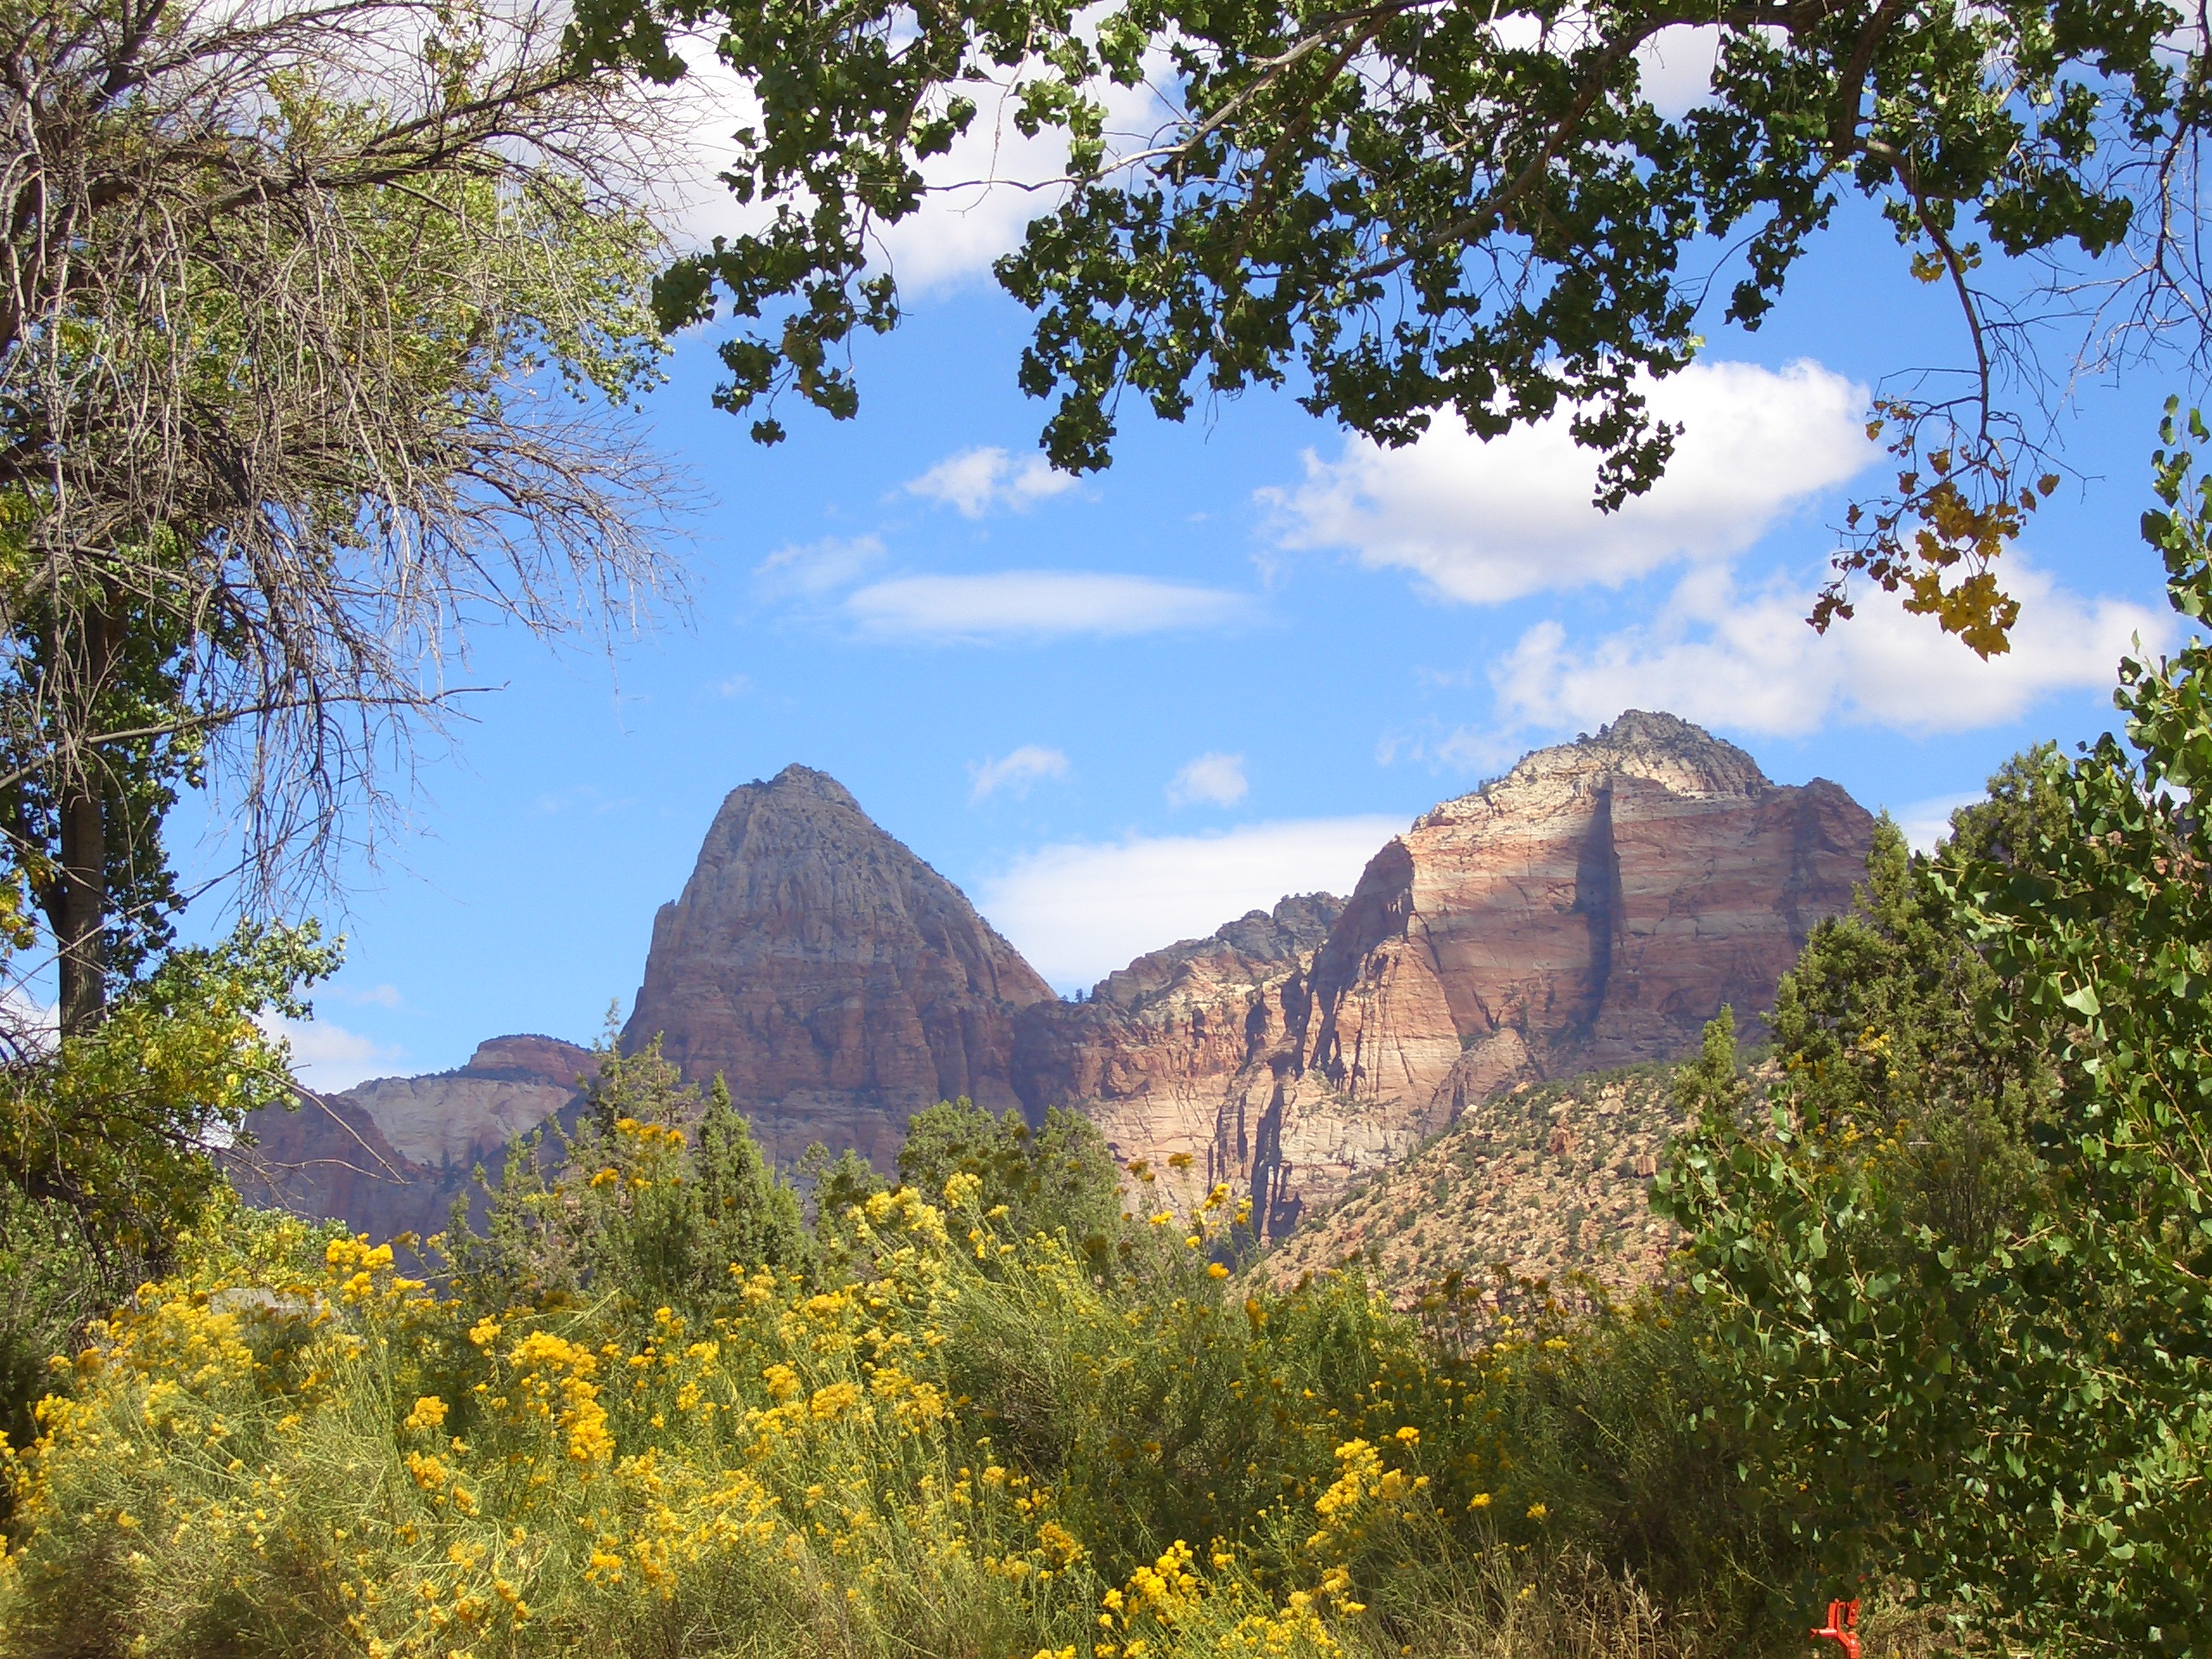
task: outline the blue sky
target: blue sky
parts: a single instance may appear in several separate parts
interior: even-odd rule
[[[996,197],[982,213],[938,215],[904,234],[909,321],[860,352],[863,411],[842,424],[794,412],[790,442],[765,451],[709,404],[712,335],[682,340],[645,416],[657,445],[689,469],[709,500],[683,550],[690,604],[613,658],[480,633],[467,677],[505,688],[474,702],[457,752],[427,766],[411,830],[322,912],[348,936],[349,961],[295,1043],[314,1083],[457,1065],[481,1038],[522,1029],[588,1040],[638,988],[655,908],[677,893],[722,795],[796,760],[836,774],[882,825],[954,880],[1064,990],[1293,888],[1349,888],[1365,857],[1421,810],[1630,706],[1671,709],[1746,747],[1777,781],[1830,777],[1866,803],[1925,825],[2025,743],[2089,737],[2110,726],[2112,669],[2133,630],[2167,628],[2156,561],[2136,536],[2163,383],[2084,385],[2060,430],[2075,479],[2032,525],[2015,580],[2028,605],[2015,655],[1992,665],[1879,603],[1822,641],[1802,624],[1847,500],[1885,478],[1858,425],[1880,376],[1962,358],[1961,327],[1943,293],[1910,283],[1879,224],[1847,213],[1757,336],[1715,329],[1700,367],[1665,388],[1663,406],[1690,423],[1677,469],[1647,502],[1610,521],[1589,510],[1590,459],[1547,432],[1484,448],[1452,431],[1384,455],[1274,395],[1204,407],[1179,428],[1132,412],[1110,472],[1075,482],[1044,471],[1034,442],[1046,410],[1013,385],[1027,321],[985,270],[1018,221]]]

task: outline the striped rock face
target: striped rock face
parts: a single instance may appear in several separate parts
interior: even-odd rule
[[[1380,852],[1311,957],[1268,963],[1243,982],[1189,971],[1079,1065],[1027,1070],[1024,1096],[1039,1108],[1055,1092],[1095,1116],[1124,1157],[1163,1168],[1179,1154],[1175,1197],[1223,1179],[1250,1195],[1263,1230],[1278,1237],[1363,1173],[1402,1158],[1476,1103],[1517,1084],[1684,1055],[1723,1003],[1756,1035],[1777,985],[1815,923],[1848,906],[1871,842],[1872,818],[1835,785],[1773,785],[1747,754],[1670,715],[1631,712],[1593,737],[1529,754],[1504,777],[1435,809]],[[1243,1045],[1193,1042],[1197,1028],[1241,1033]],[[1033,1011],[1027,1024],[1071,1024],[1058,1007]]]

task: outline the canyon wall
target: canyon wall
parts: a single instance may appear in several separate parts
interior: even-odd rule
[[[1249,1036],[1241,1056],[1219,1041],[1090,1070],[1027,1071],[1020,1078],[1029,1109],[1073,1103],[1099,1122],[1124,1158],[1191,1157],[1168,1180],[1180,1199],[1220,1179],[1252,1196],[1262,1230],[1279,1237],[1362,1173],[1397,1160],[1478,1101],[1514,1084],[1686,1054],[1724,1002],[1756,1036],[1760,1017],[1814,923],[1848,906],[1871,842],[1872,819],[1835,785],[1774,785],[1746,753],[1671,715],[1632,711],[1594,736],[1529,754],[1503,777],[1432,810],[1380,851],[1312,957],[1211,985],[1205,1018],[1214,1027],[1242,1022]],[[1078,1021],[1064,1006],[1024,1016],[1057,1029]]]

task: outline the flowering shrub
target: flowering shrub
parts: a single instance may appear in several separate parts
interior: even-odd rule
[[[591,1111],[549,1160],[518,1152],[478,1236],[458,1217],[450,1240],[378,1242],[220,1206],[182,1238],[168,1275],[145,1285],[54,1365],[32,1437],[0,1459],[14,1505],[0,1561],[0,1659],[58,1654],[364,1656],[375,1658],[738,1651],[1065,1659],[1460,1653],[1478,1627],[1528,1650],[1529,1630],[1627,1630],[1645,1654],[1652,1628],[1623,1573],[1697,1587],[1686,1537],[1718,1557],[1758,1563],[1755,1528],[1703,1503],[1727,1449],[1700,1428],[1694,1358],[1658,1303],[1575,1325],[1538,1292],[1480,1348],[1442,1344],[1343,1274],[1289,1295],[1248,1294],[1235,1276],[1250,1218],[1225,1185],[1172,1198],[1139,1166],[1124,1198],[1096,1179],[1092,1140],[1063,1122],[1033,1141],[982,1113],[944,1108],[899,1188],[831,1170],[815,1192],[838,1206],[808,1229],[719,1088],[700,1096],[652,1052],[604,1062]],[[1695,1594],[1675,1598],[1673,1646],[1702,1627]],[[1574,1608],[1536,1591],[1572,1555]],[[1071,1225],[1052,1220],[1062,1188],[1087,1195]],[[1723,1601],[1715,1637],[1743,1634]]]
[[[1502,1605],[1545,1557],[1527,1479],[1497,1443],[1497,1390],[1562,1358],[1530,1339],[1465,1361],[1444,1359],[1351,1281],[1263,1303],[1221,1293],[1204,1246],[1223,1203],[1154,1236],[1144,1279],[1105,1285],[1062,1236],[1013,1236],[973,1177],[956,1173],[936,1199],[908,1188],[874,1193],[844,1217],[866,1268],[842,1284],[756,1262],[728,1265],[730,1292],[710,1319],[569,1288],[488,1303],[466,1278],[437,1287],[404,1273],[391,1247],[238,1211],[188,1249],[174,1277],[145,1286],[56,1369],[35,1441],[7,1457],[17,1516],[0,1572],[0,1653],[329,1654],[391,1659],[595,1651],[822,1650],[1124,1659],[1399,1652],[1450,1593]]]
[[[865,1281],[824,1290],[776,1269],[732,1267],[735,1311],[701,1326],[664,1306],[630,1324],[561,1298],[485,1309],[397,1272],[391,1247],[264,1220],[254,1251],[210,1250],[173,1280],[147,1286],[94,1333],[39,1411],[40,1437],[11,1460],[19,1530],[0,1575],[0,1627],[27,1650],[120,1646],[142,1653],[308,1651],[389,1656],[518,1653],[655,1641],[672,1630],[734,1644],[767,1618],[796,1630],[838,1630],[861,1645],[933,1628],[1090,1645],[1085,1629],[1109,1590],[1047,1480],[997,1458],[985,1414],[950,1393],[948,1353],[965,1294],[987,1290],[974,1243],[995,1237],[980,1211],[956,1242],[942,1207],[906,1189],[874,1195],[852,1220],[875,1265]],[[1152,1565],[1135,1576],[1132,1652],[1172,1653],[1179,1611],[1204,1602],[1263,1646],[1280,1610],[1242,1576],[1202,1581]],[[1041,1238],[1014,1249],[1028,1281],[1066,1295],[1083,1278],[1062,1248]],[[1305,1652],[1326,1635],[1301,1601],[1271,1651]]]

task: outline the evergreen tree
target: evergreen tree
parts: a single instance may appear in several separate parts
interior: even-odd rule
[[[761,1268],[809,1274],[816,1255],[797,1192],[769,1166],[718,1075],[704,1098],[661,1053],[658,1041],[626,1057],[611,1033],[602,1046],[585,1109],[572,1135],[557,1123],[512,1146],[496,1188],[476,1172],[486,1224],[480,1236],[471,1228],[467,1199],[457,1201],[443,1249],[459,1275],[487,1306],[550,1295],[557,1300],[612,1291],[634,1309],[669,1308],[689,1316],[709,1316],[740,1292],[743,1277]]]

